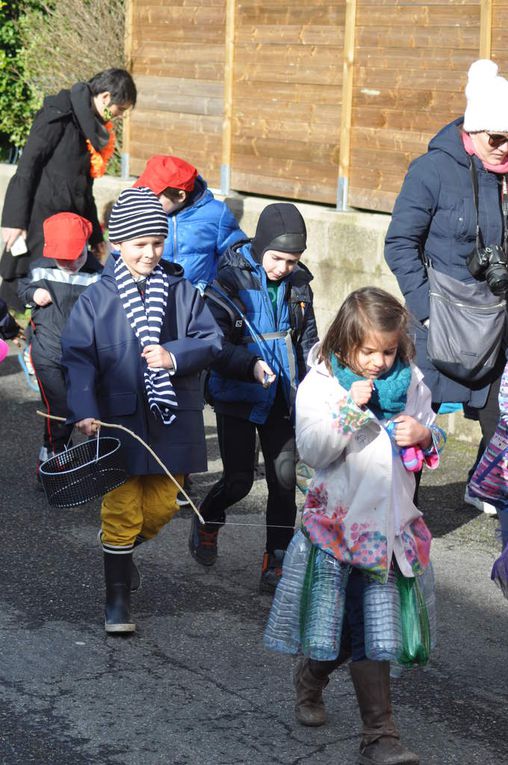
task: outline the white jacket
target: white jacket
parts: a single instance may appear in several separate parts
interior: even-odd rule
[[[342,561],[367,570],[375,576],[385,579],[393,554],[404,576],[413,576],[422,572],[429,563],[431,535],[419,511],[413,502],[415,483],[414,474],[406,470],[399,455],[394,451],[387,431],[370,410],[359,408],[322,361],[318,363],[319,345],[315,345],[309,356],[310,370],[298,388],[296,403],[296,438],[300,458],[316,470],[307,495],[303,517],[303,525],[312,542]],[[405,412],[429,428],[433,425],[435,415],[431,408],[431,395],[418,368],[413,365]],[[438,447],[444,435],[435,425],[432,429],[433,446],[426,457],[427,464],[433,469],[438,463]]]

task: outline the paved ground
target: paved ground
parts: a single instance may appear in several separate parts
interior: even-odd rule
[[[190,514],[184,511],[155,542],[140,548],[138,555],[143,575],[143,589],[135,598],[134,610],[139,632],[130,639],[106,638],[102,626],[101,554],[97,546],[98,504],[66,511],[49,508],[41,494],[33,491],[33,468],[42,422],[35,414],[36,396],[27,388],[14,356],[0,366],[1,465],[0,472],[2,547],[0,555],[0,764],[5,765],[216,765],[302,765],[355,764],[359,721],[347,670],[338,671],[325,692],[330,724],[317,730],[300,728],[293,719],[292,659],[267,652],[262,646],[262,634],[271,600],[256,591],[263,546],[263,480],[257,480],[253,494],[230,514],[231,523],[221,534],[220,560],[212,571],[203,570],[189,557],[186,544]],[[421,755],[423,765],[501,765],[506,762],[508,604],[488,578],[496,554],[495,521],[462,506],[463,478],[475,450],[462,444],[450,442],[442,470],[425,476],[420,499],[436,539],[433,548],[439,595],[439,646],[428,669],[408,672],[394,682],[394,703],[405,740]],[[196,480],[198,497],[215,480],[219,470],[213,420],[207,413],[211,473]]]

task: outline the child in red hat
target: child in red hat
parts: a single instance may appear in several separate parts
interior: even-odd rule
[[[238,241],[247,239],[228,206],[223,202],[215,199],[206,182],[198,173],[197,169],[182,158],[168,155],[154,155],[147,162],[145,169],[133,186],[140,187],[147,187],[158,197],[168,217],[168,234],[164,246],[163,259],[178,263],[184,268],[184,276],[195,285],[200,282],[210,283],[215,277],[218,259],[227,249]]]
[[[32,309],[31,322],[33,333],[31,345],[31,359],[34,367],[43,405],[49,414],[67,417],[66,386],[61,360],[61,334],[73,306],[81,293],[91,284],[99,279],[102,266],[88,250],[88,241],[92,232],[92,224],[84,218],[72,212],[62,212],[48,218],[43,222],[44,240],[43,257],[33,261],[28,275],[19,281],[19,298]],[[47,419],[44,426],[43,442],[37,463],[37,480],[40,463],[63,450],[71,435],[73,426]]]

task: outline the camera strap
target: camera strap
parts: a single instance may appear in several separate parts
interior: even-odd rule
[[[473,187],[474,201],[476,212],[476,246],[477,250],[484,247],[483,237],[481,231],[479,223],[479,194],[477,170],[475,166],[474,157],[471,157],[470,164],[470,169]],[[506,217],[505,219],[505,232],[506,230]]]

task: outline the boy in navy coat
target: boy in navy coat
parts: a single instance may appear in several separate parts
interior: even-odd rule
[[[145,187],[124,190],[113,207],[109,223],[110,240],[121,250],[119,260],[109,258],[102,279],[82,296],[74,308],[62,338],[63,362],[67,370],[70,419],[88,437],[97,432],[97,420],[120,424],[132,430],[150,446],[180,482],[184,473],[206,471],[206,452],[199,373],[210,364],[221,350],[222,334],[200,295],[175,267],[159,263],[167,233],[167,217],[157,197]],[[136,628],[130,617],[130,595],[133,571],[132,554],[136,545],[155,536],[178,510],[176,501],[177,488],[147,451],[132,437],[119,431],[129,477],[126,483],[104,496],[101,511],[101,538],[103,547],[106,590],[105,630],[109,633],[132,633]]]

